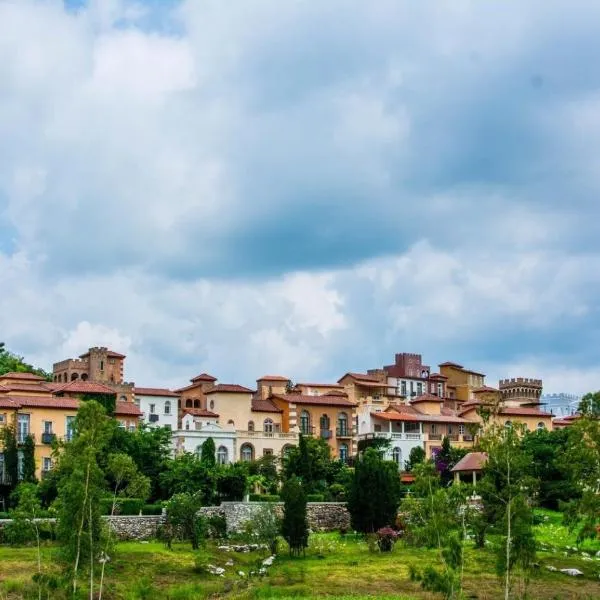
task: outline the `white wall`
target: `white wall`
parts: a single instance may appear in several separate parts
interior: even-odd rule
[[[179,399],[175,397],[165,396],[154,396],[135,394],[135,400],[143,414],[142,421],[152,427],[163,427],[168,425],[173,431],[177,429],[178,409],[178,403]],[[154,405],[154,414],[158,414],[158,421],[150,423],[151,405]],[[165,405],[170,402],[170,409],[169,414],[165,413]]]
[[[229,431],[222,429],[219,425],[212,423],[206,424],[197,424],[197,429],[193,429],[187,430],[183,429],[173,432],[172,437],[173,448],[175,454],[186,452],[195,453],[199,452],[203,443],[209,438],[213,439],[218,457],[218,451],[221,446],[227,449],[227,464],[237,460],[236,451],[236,435],[234,431]]]

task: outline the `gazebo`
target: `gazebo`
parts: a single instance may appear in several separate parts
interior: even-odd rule
[[[459,483],[461,479],[461,475],[472,475],[472,481],[474,487],[477,481],[477,474],[481,473],[487,461],[488,457],[487,453],[483,452],[472,452],[465,455],[450,471],[454,473],[454,479],[455,483]]]

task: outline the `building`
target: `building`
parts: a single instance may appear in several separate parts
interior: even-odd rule
[[[217,380],[217,378],[207,373],[202,373],[190,379],[190,385],[185,386],[176,390],[175,393],[179,395],[179,420],[183,415],[183,411],[198,410],[207,410],[207,399],[205,394],[208,390],[213,388]]]
[[[397,397],[407,399],[412,399],[427,393],[438,396],[442,398],[446,396],[446,383],[447,377],[439,373],[432,373],[429,366],[423,364],[421,355],[413,353],[397,353],[395,357],[395,364],[384,366],[383,370],[388,384],[387,395],[391,397]],[[368,371],[369,375],[377,372]]]
[[[143,422],[151,427],[166,427],[174,431],[178,430],[179,407],[179,394],[163,388],[148,388],[134,387],[135,403],[141,413],[141,418]]]
[[[53,364],[53,383],[66,383],[74,381],[88,381],[107,385],[117,394],[118,400],[125,402],[133,402],[134,396],[134,383],[124,381],[124,365],[126,356],[105,347],[93,347],[76,359],[67,359]]]
[[[575,394],[565,393],[556,393],[554,394],[542,394],[541,399],[542,404],[546,405],[548,411],[560,417],[570,416],[576,414],[581,400],[581,396]]]
[[[499,390],[502,403],[506,406],[538,406],[541,404],[542,386],[542,380],[529,378],[517,377],[519,378],[505,379],[499,381]]]
[[[439,365],[440,375],[446,378],[445,383],[448,399],[453,400],[456,408],[460,403],[469,401],[475,399],[473,393],[475,389],[485,387],[485,375],[481,373],[468,369],[457,363],[451,362],[444,362]]]

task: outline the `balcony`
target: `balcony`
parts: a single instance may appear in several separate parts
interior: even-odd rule
[[[332,437],[332,431],[329,429],[321,429],[320,432],[320,437],[323,439],[331,439]]]
[[[422,441],[425,439],[424,434],[417,432],[404,433],[396,432],[373,432],[369,433],[361,434],[358,436],[359,440],[380,439],[387,439],[395,441]]]
[[[44,444],[52,444],[56,438],[56,434],[49,432],[43,432],[41,436],[41,442]]]
[[[337,428],[336,431],[336,437],[339,438],[351,438],[352,436],[352,431],[347,428],[343,427],[345,428]]]
[[[428,440],[431,441],[441,441],[443,437],[443,435],[442,434],[434,433],[429,433],[428,436]]]
[[[237,430],[238,437],[259,438],[268,439],[291,440],[297,440],[297,433],[287,433],[276,431],[272,431],[270,432],[262,431]]]
[[[153,423],[158,422],[159,418],[159,415],[157,414],[150,414],[149,417],[149,422]]]
[[[24,444],[27,437],[31,437],[35,442],[35,434],[28,431],[18,431],[17,434],[17,444],[21,444],[20,445]]]
[[[446,437],[448,437],[451,442],[455,442],[459,441],[459,435],[457,434],[447,434]]]
[[[313,436],[315,432],[315,428],[311,426],[305,427],[300,426],[300,433],[305,436]]]

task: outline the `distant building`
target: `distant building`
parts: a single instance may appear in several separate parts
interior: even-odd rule
[[[143,422],[152,427],[166,427],[174,432],[178,425],[179,403],[179,395],[171,390],[160,388],[146,388],[134,387],[135,402],[142,414]]]
[[[577,412],[579,404],[581,400],[581,396],[569,393],[556,393],[552,394],[543,394],[541,397],[541,403],[546,404],[546,409],[559,417],[563,417],[573,415]]]

